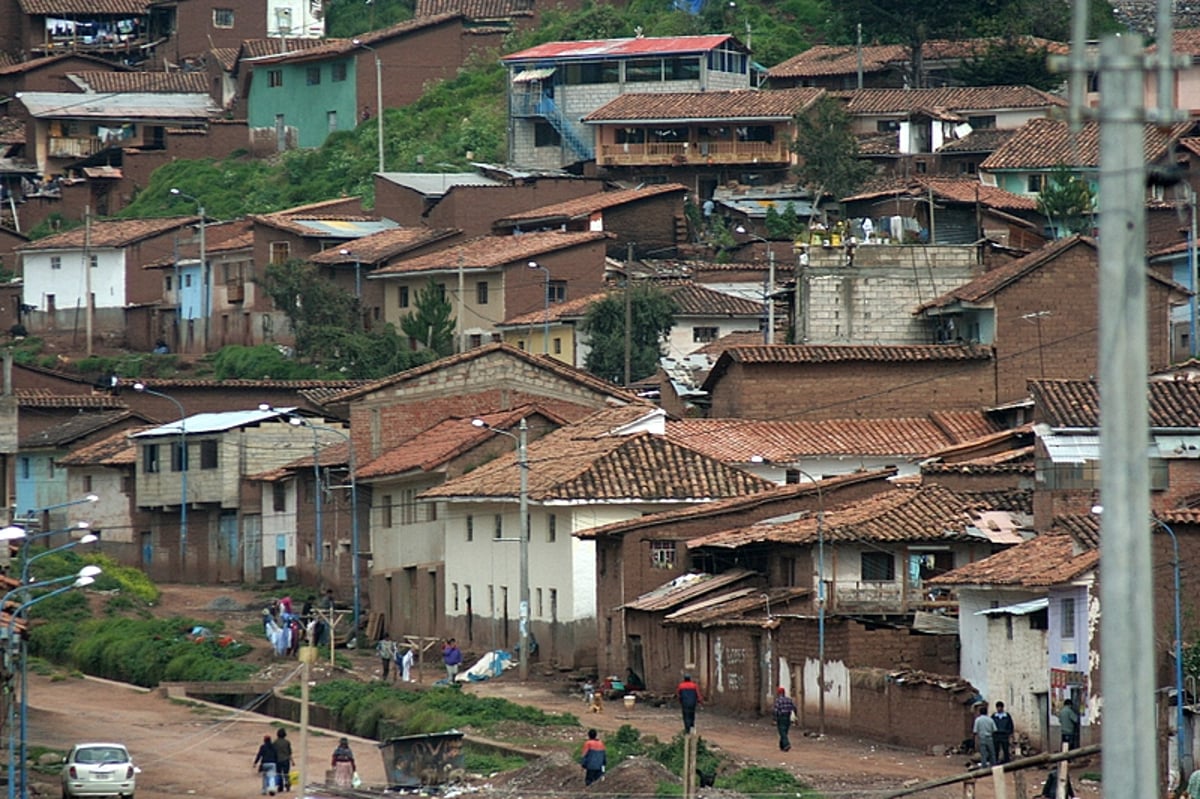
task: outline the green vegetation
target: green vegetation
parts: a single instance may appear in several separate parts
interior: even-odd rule
[[[442,358],[454,352],[454,339],[455,325],[450,304],[432,276],[425,287],[416,293],[413,311],[403,317],[401,321],[401,329],[411,339],[417,341],[429,351]]]
[[[454,728],[470,727],[483,732],[492,731],[514,722],[538,726],[579,726],[579,720],[573,715],[551,715],[534,708],[495,698],[482,698],[451,689],[420,692],[400,691],[383,682],[366,684],[356,681],[340,680],[314,686],[311,693],[312,701],[332,710],[342,728],[357,735],[382,739],[406,735],[439,732]],[[299,694],[299,686],[289,686],[287,693],[294,696]]]
[[[799,781],[784,769],[749,766],[726,776],[719,777],[714,787],[721,789],[726,789],[759,799],[816,799],[819,795],[807,785]]]
[[[365,32],[386,27],[412,18],[414,10],[413,0],[373,0],[369,3],[365,3],[360,0],[331,0],[326,9],[326,34],[328,38],[351,38]]]
[[[819,99],[810,112],[797,117],[797,134],[792,149],[800,156],[801,165],[796,171],[801,182],[813,189],[814,210],[826,193],[837,199],[850,195],[869,177],[873,170],[871,163],[858,157],[858,145],[851,126],[849,117],[841,102],[828,96]]]
[[[464,767],[468,773],[487,775],[519,769],[528,765],[528,761],[522,757],[491,752],[480,752],[468,747],[465,752]]]
[[[661,354],[661,341],[674,324],[675,302],[658,286],[643,281],[634,283],[631,288],[612,292],[589,308],[582,325],[582,330],[590,339],[592,348],[587,354],[585,366],[588,371],[597,376],[619,384],[623,383],[625,367],[625,292],[629,291],[631,322],[630,378],[635,381],[655,374]]]
[[[1096,195],[1088,181],[1078,176],[1067,165],[1059,165],[1054,168],[1048,184],[1044,186],[1037,199],[1038,210],[1046,216],[1052,228],[1061,236],[1085,232],[1091,228],[1096,205]]]

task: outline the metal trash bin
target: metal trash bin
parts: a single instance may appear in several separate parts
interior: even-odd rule
[[[391,738],[379,744],[389,787],[399,787],[404,788],[443,784],[462,775],[464,767],[463,733],[455,729],[446,732],[414,735]]]

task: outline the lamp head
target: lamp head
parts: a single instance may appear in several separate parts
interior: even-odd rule
[[[482,429],[482,428],[486,428],[489,426],[487,422],[481,419],[477,418],[476,419],[472,419],[471,423],[474,427]]]
[[[74,527],[78,529],[83,529],[85,530],[90,528],[90,522],[86,521],[80,521],[75,523]]]
[[[761,455],[755,454],[750,457],[750,462],[756,464],[761,464],[766,463],[766,458]]]
[[[75,580],[73,584],[74,587],[84,587],[90,585],[95,582],[94,577],[86,576],[88,577],[80,577]]]
[[[299,427],[304,425],[305,423],[303,419],[295,416],[291,416],[288,420],[288,423],[295,427]]]
[[[137,382],[133,384],[133,389],[138,392],[144,392],[147,388],[145,384],[141,382]]]
[[[272,406],[267,403],[260,403],[258,406],[258,410],[264,412],[268,412],[272,410]]]
[[[748,231],[744,226],[740,224],[734,228],[735,232],[740,234],[744,234]]]
[[[173,187],[169,189],[169,193],[173,195],[178,196],[182,194],[182,192],[177,188]]]
[[[352,40],[352,44],[357,47],[362,45],[362,40],[358,38],[353,38]]]
[[[99,540],[99,536],[92,533],[88,533],[79,539],[78,543],[83,544],[88,544],[93,543]]]
[[[341,248],[343,249],[339,249],[339,254],[343,256],[348,256],[352,254],[350,250],[345,248]]]
[[[78,577],[81,579],[89,579],[89,580],[102,573],[103,569],[99,566],[94,564],[89,564],[81,568],[78,573]]]
[[[88,493],[84,499],[88,502],[93,503],[99,501],[99,496],[93,493]]]
[[[531,269],[537,269],[541,266],[535,261],[529,261],[526,266]]]
[[[26,531],[20,527],[11,525],[0,529],[0,541],[9,541],[22,539],[26,537]]]

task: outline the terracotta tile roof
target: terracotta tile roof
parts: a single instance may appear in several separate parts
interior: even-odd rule
[[[928,178],[906,179],[900,178],[890,186],[876,186],[869,191],[842,198],[842,203],[898,196],[926,197],[930,191],[939,199],[950,202],[973,205],[977,203],[987,207],[1013,211],[1034,211],[1038,208],[1036,198],[1017,195],[994,186],[983,185],[977,178]]]
[[[965,137],[953,140],[941,147],[938,152],[943,154],[954,153],[971,153],[992,152],[1011,138],[1015,131],[1011,129],[989,128],[974,130]]]
[[[719,516],[723,514],[768,507],[775,503],[809,495],[830,497],[838,488],[877,481],[886,481],[896,476],[897,469],[891,466],[883,469],[859,472],[822,479],[815,483],[805,483],[789,485],[777,485],[771,489],[749,495],[732,497],[694,506],[683,507],[646,514],[639,517],[573,533],[577,538],[587,539],[659,527],[667,527],[683,520]]]
[[[1066,120],[1032,119],[1015,132],[1013,136],[979,165],[980,170],[1026,169],[1051,169],[1063,163],[1079,168],[1099,168],[1099,128],[1095,122],[1086,122],[1078,135],[1071,135]],[[1170,142],[1180,137],[1192,127],[1189,123],[1181,123],[1164,131],[1151,123],[1145,126],[1144,139],[1144,155],[1147,162],[1156,162],[1164,156]]]
[[[1200,55],[1200,28],[1176,28],[1173,32],[1171,49],[1173,53],[1195,56]],[[1145,48],[1148,54],[1154,54],[1158,52],[1157,42]]]
[[[0,144],[24,144],[26,139],[25,134],[25,122],[21,119],[10,117],[0,118]]]
[[[933,578],[925,582],[937,585],[983,585],[1040,588],[1067,582],[1099,566],[1099,551],[1095,549],[1080,550],[1079,543],[1070,535],[1064,532],[1048,532],[1023,543]]]
[[[322,39],[296,38],[264,38],[243,40],[237,58],[238,60],[251,59],[311,49],[324,46],[327,41]]]
[[[746,317],[753,318],[763,313],[763,303],[711,289],[689,281],[682,285],[665,289],[675,304],[677,316],[714,316],[726,318],[735,317]]]
[[[239,48],[226,47],[222,48],[214,48],[210,51],[214,59],[223,71],[227,72],[231,72],[235,69],[239,52]]]
[[[18,61],[5,54],[0,54],[0,75],[18,74],[33,71],[69,58],[78,59],[82,58],[94,62],[99,66],[104,65],[114,68],[112,64],[100,58],[85,54],[73,53],[63,53],[53,55],[34,58],[23,61]]]
[[[672,183],[646,185],[644,187],[600,192],[545,206],[509,215],[495,222],[495,226],[510,226],[524,222],[551,222],[557,220],[587,219],[593,213],[617,206],[672,192],[689,192],[688,188],[682,184]]]
[[[1100,420],[1099,388],[1094,382],[1083,380],[1029,380],[1028,385],[1040,417],[1053,428],[1099,429]],[[1148,385],[1150,427],[1155,429],[1188,428],[1200,428],[1200,383],[1181,381],[1150,381]]]
[[[846,419],[816,422],[760,421],[738,419],[698,418],[667,422],[667,435],[671,440],[726,462],[748,463],[754,455],[776,463],[794,463],[806,457],[852,455],[927,457],[951,444],[963,442],[967,438],[955,436],[932,418]],[[996,432],[997,426],[982,413],[978,413],[970,438],[976,438],[980,429],[987,433]]]
[[[311,262],[322,264],[377,264],[422,246],[456,235],[458,231],[451,229],[435,229],[415,227],[400,227],[382,231],[358,238],[342,247],[332,247],[308,258]],[[348,250],[349,254],[341,255],[342,248]]]
[[[277,50],[254,57],[253,65],[312,61],[364,52],[361,46],[355,44],[353,38],[317,40],[317,46],[297,48],[291,52],[281,53]],[[382,42],[454,20],[463,18],[459,13],[434,15],[407,20],[382,29],[366,32],[356,37],[361,43],[370,46],[376,46]]]
[[[534,60],[556,60],[589,59],[706,52],[713,50],[727,43],[738,44],[737,40],[728,34],[684,36],[620,38],[599,40],[563,41],[546,43],[505,56],[502,60],[507,63]]]
[[[740,347],[750,347],[763,344],[764,334],[762,330],[748,330],[744,331],[735,331],[707,344],[692,353],[694,355],[701,354],[708,355],[715,360],[728,349]]]
[[[98,14],[142,16],[148,14],[149,3],[144,0],[18,0],[22,12],[28,15],[48,15],[69,17],[94,15]]]
[[[1053,241],[1023,257],[1009,262],[984,273],[977,278],[941,296],[924,303],[917,309],[917,313],[930,308],[944,307],[960,302],[977,303],[992,295],[1045,265],[1076,246],[1084,246],[1095,250],[1095,242],[1087,237],[1076,235]]]
[[[982,528],[988,526],[984,514],[996,511],[1009,513],[1019,524],[1032,515],[1032,496],[1030,491],[954,491],[938,484],[898,487],[844,507],[824,510],[821,531],[826,542],[844,542],[981,541],[986,539]],[[689,549],[708,546],[732,549],[758,543],[815,544],[818,539],[818,514],[809,514],[799,518],[780,521],[775,520],[701,536],[688,542]]]
[[[767,606],[785,610],[791,600],[806,596],[812,591],[808,588],[780,587],[766,587],[752,586],[739,589],[708,599],[702,599],[666,615],[663,620],[664,625],[693,625],[705,628],[728,627],[753,627],[765,629],[779,627],[781,623],[779,618],[766,615]]]
[[[989,348],[976,346],[947,345],[760,345],[726,349],[722,357],[741,363],[752,364],[788,364],[844,362],[908,362],[989,360],[994,356]]]
[[[356,387],[347,390],[328,399],[328,404],[344,403],[399,384],[422,379],[443,369],[477,360],[482,360],[494,354],[525,361],[562,378],[608,396],[613,402],[638,405],[643,408],[652,407],[649,403],[611,383],[601,380],[586,372],[567,365],[556,359],[540,357],[503,343],[492,343],[407,370],[378,380],[358,383]]]
[[[562,303],[555,303],[550,305],[548,318],[544,308],[510,317],[498,325],[498,327],[519,327],[542,323],[548,319],[552,323],[559,322],[570,319],[579,319],[583,317],[594,303],[599,302],[607,296],[606,292],[598,292],[593,294],[568,300]]]
[[[659,612],[672,609],[707,595],[718,589],[723,589],[738,582],[757,579],[757,573],[746,569],[735,568],[720,574],[686,574],[643,594],[622,607],[626,609],[650,612]]]
[[[947,87],[923,89],[864,89],[832,93],[846,101],[846,112],[851,115],[901,114],[916,111],[928,111],[942,113],[949,111],[963,113],[975,111],[1025,108],[1029,109],[1066,107],[1066,101],[1061,97],[1027,86],[989,86],[985,87]]]
[[[363,385],[370,381],[360,380],[326,380],[308,379],[302,380],[244,379],[226,379],[222,380],[172,377],[145,377],[137,380],[149,388],[160,391],[168,391],[173,388],[190,389],[236,390],[270,388],[292,390],[333,389],[349,390]],[[126,380],[125,385],[131,384],[133,380]]]
[[[775,66],[768,71],[768,76],[793,78],[853,74],[858,70],[858,48],[851,46],[817,45]],[[992,47],[1005,42],[995,37],[963,40],[931,40],[923,43],[922,58],[926,60],[959,59],[982,54]],[[862,48],[864,73],[869,73],[908,64],[909,48],[904,45],[873,45]],[[1036,37],[1020,37],[1020,42],[1030,50],[1045,49],[1050,53],[1066,54],[1069,48],[1065,44]]]
[[[611,234],[591,231],[575,232],[550,231],[508,236],[485,236],[429,254],[399,261],[374,271],[371,277],[399,274],[410,274],[431,271],[454,270],[461,267],[466,270],[492,269],[520,261],[525,261],[548,253],[611,238]]]
[[[14,392],[20,408],[36,408],[127,409],[128,405],[122,399],[106,394],[57,394],[47,389],[27,389],[17,388]]]
[[[93,222],[89,232],[84,226],[56,234],[19,246],[17,250],[25,252],[64,249],[77,249],[85,246],[85,237],[90,236],[88,245],[92,248],[122,248],[151,237],[189,226],[198,222],[198,216],[148,219],[108,220]]]
[[[926,463],[921,465],[921,474],[1035,474],[1034,446],[1030,445],[1022,448],[946,463]]]
[[[22,449],[66,446],[84,437],[124,420],[134,418],[133,413],[127,409],[113,411],[80,413],[53,426],[20,438],[19,445]]]
[[[56,461],[61,466],[105,466],[114,467],[135,465],[136,461],[138,446],[130,437],[131,433],[146,429],[153,429],[149,426],[122,430],[89,445],[75,449]]]
[[[253,225],[248,219],[240,219],[227,222],[210,222],[205,226],[206,240],[206,254],[213,256],[236,252],[240,250],[250,250],[253,246]],[[173,267],[177,258],[196,258],[198,254],[198,243],[195,236],[191,236],[189,241],[181,241],[175,251],[142,265],[144,269],[159,269]]]
[[[534,0],[417,0],[414,16],[418,18],[453,13],[461,14],[471,20],[496,20],[532,16],[534,11]]]
[[[207,74],[199,72],[135,72],[89,71],[69,73],[68,77],[94,92],[101,93],[122,93],[126,92],[149,93],[185,93],[208,94]]]
[[[611,434],[613,417],[621,414],[627,419],[639,409],[629,408],[604,410],[541,438],[528,445],[528,493],[533,501],[609,502],[614,501],[699,502],[768,490],[774,485],[749,473],[726,465],[653,433]],[[517,498],[519,477],[514,452],[422,494],[424,498]]]
[[[510,430],[522,419],[537,415],[545,416],[560,426],[566,421],[543,409],[527,405],[515,409],[448,419],[414,436],[407,441],[357,469],[359,479],[396,475],[416,470],[428,472],[445,465],[447,461],[496,436],[495,430],[475,427],[471,422],[475,419],[481,419],[491,428]]]
[[[859,154],[863,156],[900,156],[898,134],[894,132],[883,132],[881,133],[855,134],[855,138]]]
[[[796,88],[771,91],[751,89],[705,92],[657,93],[624,93],[583,118],[584,122],[662,121],[679,120],[788,120],[807,108],[825,93],[823,89],[811,88]]]

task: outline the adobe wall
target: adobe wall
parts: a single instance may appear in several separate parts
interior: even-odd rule
[[[855,711],[851,716],[848,732],[891,744],[917,748],[938,745],[956,745],[972,735],[972,707],[969,694],[949,691],[933,684],[897,682],[888,678],[886,670],[863,670],[851,671],[851,699]]]
[[[877,417],[902,417],[923,416],[932,411],[973,410],[996,403],[992,360],[965,360],[961,361],[863,362],[840,362],[821,364],[752,364],[732,363],[713,387],[710,417],[737,417],[766,420],[788,418],[810,420],[845,418],[850,416]]]
[[[432,209],[427,218],[415,220],[408,224],[423,224],[436,228],[455,228],[463,230],[466,236],[490,235],[495,221],[514,214],[600,192],[605,188],[602,181],[582,179],[540,179],[503,186],[455,186]]]

